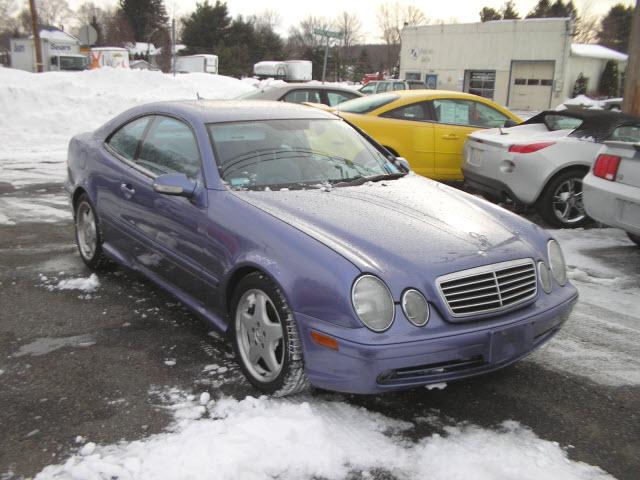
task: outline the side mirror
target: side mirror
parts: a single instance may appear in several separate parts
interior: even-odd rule
[[[518,123],[511,119],[507,119],[504,123],[503,128],[510,128],[518,125]]]
[[[171,173],[158,176],[155,180],[152,186],[154,191],[160,193],[168,195],[181,196],[189,198],[194,194],[196,186],[195,182],[191,181],[187,176],[181,173]]]
[[[395,160],[397,164],[398,164],[404,169],[408,172],[412,171],[409,163],[407,159],[403,157],[396,157]]]

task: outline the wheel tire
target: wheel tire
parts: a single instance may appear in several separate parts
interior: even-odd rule
[[[538,212],[545,222],[554,227],[559,228],[580,228],[593,222],[593,220],[585,214],[582,202],[582,180],[587,173],[582,170],[575,170],[568,170],[557,175],[550,180],[546,186],[536,205]],[[554,199],[556,191],[566,182],[577,179],[580,183],[580,197],[579,204],[584,214],[582,218],[573,220],[563,220],[555,213],[554,204]]]
[[[74,207],[74,216],[76,243],[81,257],[85,264],[92,270],[100,271],[106,269],[111,263],[104,253],[102,246],[103,239],[99,221],[96,213],[95,208],[87,195],[83,193],[76,201]]]
[[[304,361],[302,348],[296,323],[284,296],[278,286],[264,274],[256,272],[242,278],[235,289],[231,303],[229,331],[237,360],[245,376],[254,387],[267,394],[279,397],[299,393],[307,389],[310,385],[304,372]],[[255,306],[262,294],[267,298],[267,303],[264,310],[272,327],[279,322],[282,336],[280,340],[271,342],[278,345],[273,349],[273,358],[281,364],[280,369],[270,368],[263,356],[259,357],[257,364],[251,364],[249,357],[251,347],[260,348],[257,339],[264,339],[263,351],[270,348],[264,323],[259,317]],[[251,305],[251,295],[255,295],[253,305]],[[249,322],[252,330],[246,327]]]
[[[639,248],[640,246],[640,236],[627,232],[627,235],[631,241],[632,240]]]

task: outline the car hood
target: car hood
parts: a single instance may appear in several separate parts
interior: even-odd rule
[[[539,228],[526,221],[498,213],[501,209],[442,184],[412,174],[400,179],[341,188],[282,191],[247,191],[234,193],[243,200],[300,230],[339,253],[364,272],[376,273],[387,280],[413,277],[423,280],[459,270],[517,258],[537,257],[533,244],[529,243],[523,234]]]

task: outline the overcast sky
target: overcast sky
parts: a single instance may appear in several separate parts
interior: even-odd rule
[[[290,26],[299,24],[300,20],[309,15],[322,16],[331,18],[346,10],[359,16],[368,41],[380,42],[376,20],[376,8],[385,0],[330,0],[308,1],[278,0],[227,0],[227,4],[230,12],[233,16],[240,14],[247,16],[259,13],[267,8],[279,12],[281,22],[278,31],[285,36]],[[455,20],[460,23],[479,22],[479,12],[485,5],[498,9],[503,5],[504,0],[400,0],[401,4],[410,4],[421,8],[432,22]],[[618,3],[632,4],[634,0],[573,0],[581,14],[584,10],[590,14],[603,15],[610,7]],[[170,15],[175,11],[176,16],[180,17],[190,12],[195,8],[196,0],[165,0],[165,4]],[[522,17],[536,5],[538,0],[514,0],[518,11]],[[93,0],[97,3],[110,6],[117,4],[117,0]],[[85,0],[70,0],[71,6],[75,8]],[[214,4],[215,0],[208,0]]]

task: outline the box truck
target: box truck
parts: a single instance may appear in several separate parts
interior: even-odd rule
[[[290,60],[286,61],[265,61],[259,62],[254,65],[254,75],[261,79],[271,78],[294,82],[304,82],[312,80],[312,62],[305,60]]]
[[[205,73],[218,74],[218,56],[210,54],[195,54],[197,55],[181,56],[176,56],[176,72],[181,73]]]
[[[43,71],[75,71],[87,69],[87,57],[80,53],[80,45],[78,39],[60,30],[43,29],[40,33],[41,37],[40,42],[42,55]],[[11,63],[12,68],[33,72],[37,71],[36,64],[35,43],[33,38],[24,38],[22,39],[10,39]]]
[[[128,50],[124,48],[114,47],[94,47],[90,49],[90,68],[95,69],[104,67],[121,68],[128,68],[130,67]]]

